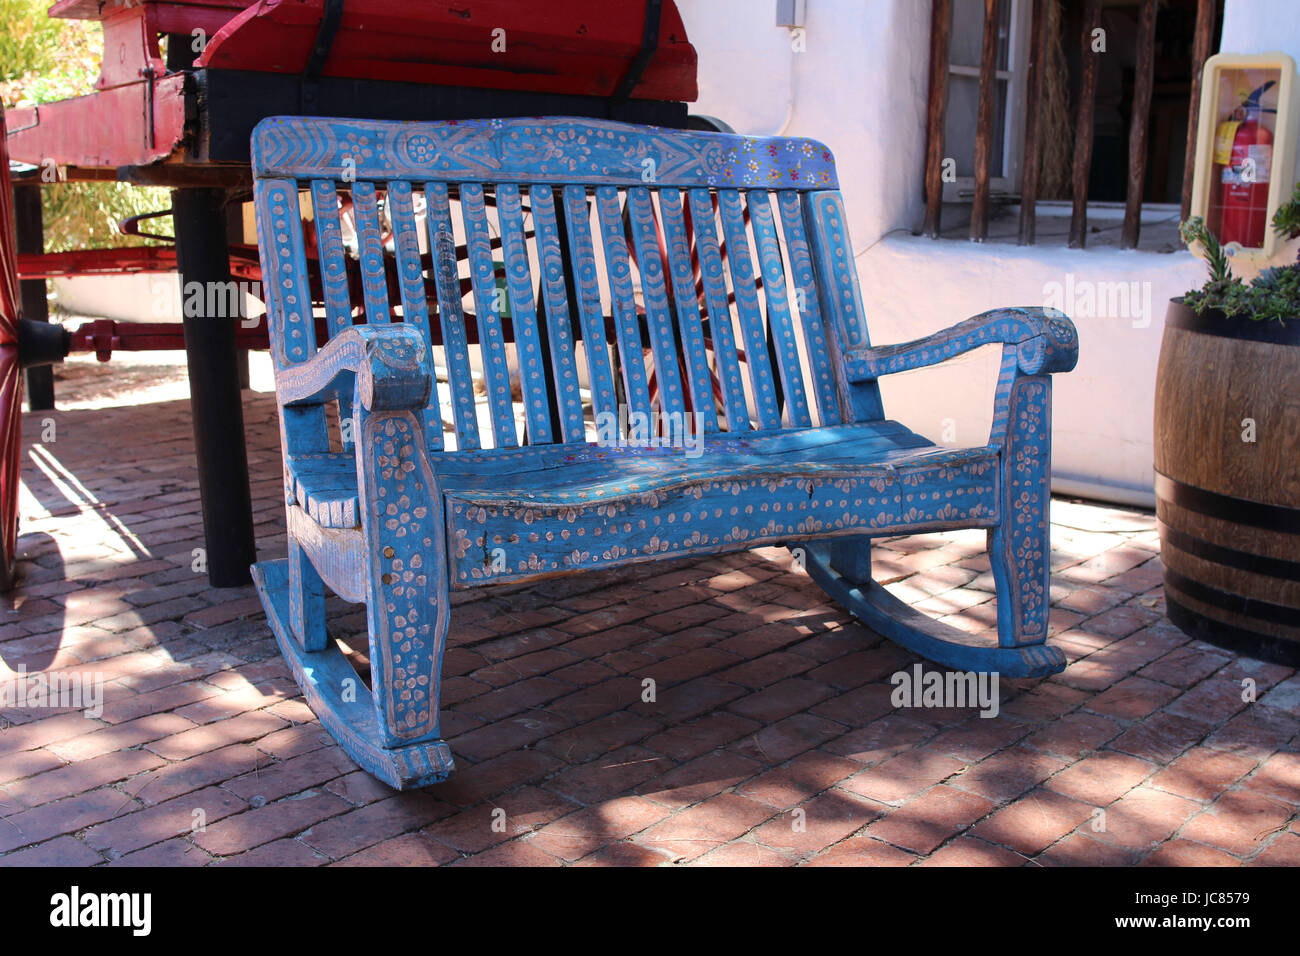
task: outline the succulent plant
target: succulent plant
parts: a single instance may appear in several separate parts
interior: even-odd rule
[[[1241,316],[1253,321],[1275,321],[1283,325],[1287,319],[1300,317],[1300,256],[1296,264],[1265,268],[1248,284],[1232,274],[1229,256],[1218,241],[1209,231],[1202,216],[1192,217],[1180,224],[1180,236],[1186,245],[1200,244],[1205,255],[1209,276],[1203,287],[1185,294],[1182,300],[1199,314],[1213,308],[1230,317]],[[1300,183],[1297,183],[1290,200],[1279,207],[1272,220],[1272,226],[1279,236],[1289,240],[1300,235]]]

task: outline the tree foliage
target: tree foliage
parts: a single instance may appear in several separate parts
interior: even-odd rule
[[[0,0],[0,99],[7,108],[36,105],[92,92],[103,53],[102,31],[97,23],[47,17],[50,0]],[[105,181],[47,184],[42,189],[46,248],[49,252],[146,243],[138,237],[122,235],[117,224],[121,219],[169,206],[168,191]],[[151,231],[170,231],[170,222],[165,219],[153,221]]]

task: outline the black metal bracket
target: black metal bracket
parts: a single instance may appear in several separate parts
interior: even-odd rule
[[[319,80],[340,24],[343,10],[344,0],[326,0],[321,21],[306,65],[300,79],[300,112],[304,115],[315,115],[320,101],[319,90]]]
[[[609,101],[610,118],[614,118],[614,111],[625,103],[642,77],[658,46],[660,25],[662,10],[662,0],[646,0],[641,47],[625,74],[619,83]]]

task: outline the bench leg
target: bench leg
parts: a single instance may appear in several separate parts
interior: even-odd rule
[[[449,621],[449,578],[443,501],[424,449],[424,427],[415,413],[403,412],[362,413],[357,445],[363,533],[368,551],[367,605],[371,659],[371,679],[378,730],[378,745],[400,760],[445,776],[452,768],[450,750],[440,737],[439,716],[440,674]]]
[[[995,585],[999,644],[1003,647],[1021,647],[1044,644],[1048,635],[1050,538],[1050,379],[1044,376],[1024,376],[1014,381],[1009,406],[1010,425],[1001,461],[1001,523],[988,532],[988,551]]]
[[[1000,466],[1000,523],[988,531],[989,554],[996,590],[998,638],[996,646],[932,619],[908,606],[870,579],[869,546],[855,536],[807,545],[807,571],[829,594],[871,628],[932,661],[955,669],[994,672],[1008,678],[1045,676],[1063,670],[1067,661],[1061,649],[1046,644],[1049,614],[1050,380],[1044,376],[1019,376],[1013,384],[1007,408],[1010,420]]]
[[[291,536],[288,544],[289,600],[289,627],[306,652],[323,651],[328,643],[325,619],[325,585],[304,550]]]

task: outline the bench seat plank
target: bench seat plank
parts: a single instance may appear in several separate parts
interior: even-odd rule
[[[824,463],[834,466],[878,465],[883,468],[910,457],[929,453],[935,447],[927,440],[892,421],[839,426],[833,429],[783,430],[737,437],[706,435],[696,458],[680,448],[665,449],[590,445],[537,447],[530,449],[501,449],[502,455],[493,450],[431,456],[447,494],[462,490],[493,499],[538,496],[536,500],[557,503],[591,500],[617,493],[621,483],[635,483],[644,478],[669,481],[680,475],[694,473],[716,477],[757,464],[780,469],[813,469]],[[326,527],[352,527],[358,516],[355,459],[347,453],[321,453],[290,457],[288,466],[298,504]]]

